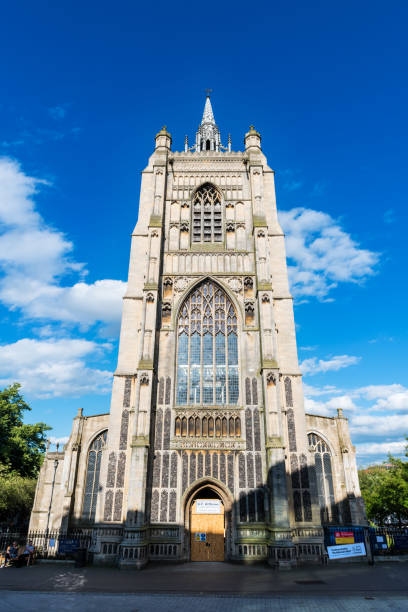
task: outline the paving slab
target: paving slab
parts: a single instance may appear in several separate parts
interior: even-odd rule
[[[188,563],[175,565],[151,564],[141,571],[90,566],[83,568],[49,564],[18,568],[0,569],[0,591],[30,591],[78,593],[135,593],[199,595],[262,596],[286,594],[291,596],[322,595],[345,597],[357,594],[362,596],[389,595],[408,596],[408,564],[386,563],[370,566],[366,563],[331,566],[307,566],[284,572],[274,570],[265,565],[248,566],[225,563]]]
[[[267,597],[244,597],[191,595],[117,594],[73,593],[56,593],[3,591],[1,595],[1,606],[3,611],[17,612],[30,610],[30,612],[42,612],[46,609],[52,609],[61,612],[70,612],[75,609],[84,612],[98,612],[117,609],[123,612],[192,612],[230,612],[236,610],[247,612],[354,612],[406,612],[408,608],[408,597],[388,595],[379,597],[353,596],[347,598],[324,595],[310,596],[274,595]]]

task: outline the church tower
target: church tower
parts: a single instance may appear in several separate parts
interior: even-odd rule
[[[230,141],[223,147],[208,95],[194,145],[179,153],[171,150],[172,139],[165,126],[156,136],[155,149],[142,175],[139,215],[132,237],[127,293],[124,297],[118,363],[114,378],[110,414],[91,418],[78,415],[69,441],[60,459],[59,492],[55,499],[55,525],[68,529],[72,525],[94,525],[94,562],[116,561],[122,566],[142,567],[149,560],[268,560],[271,565],[293,565],[297,560],[318,558],[323,552],[323,524],[362,524],[365,520],[358,484],[354,451],[349,437],[347,421],[340,412],[336,418],[306,415],[297,352],[292,299],[288,284],[284,238],[277,216],[274,175],[261,149],[261,136],[252,125],[244,137],[244,151],[232,152]],[[49,499],[40,480],[31,525],[40,526],[34,515]]]

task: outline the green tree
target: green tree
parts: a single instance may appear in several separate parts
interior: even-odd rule
[[[359,475],[361,491],[366,507],[368,518],[380,525],[387,521],[391,520],[401,525],[408,521],[408,462],[404,460],[398,459],[390,455],[388,461],[390,467],[379,466],[366,470],[360,470]],[[408,456],[408,451],[405,452],[406,456]]]
[[[17,382],[0,391],[0,467],[24,477],[34,478],[38,473],[46,447],[46,433],[50,428],[44,423],[40,422],[32,425],[23,423],[23,413],[31,409],[19,391],[20,386]]]
[[[19,527],[28,522],[34,498],[36,483],[36,479],[32,478],[23,477],[15,472],[9,472],[4,468],[0,468],[0,523],[12,528],[14,525]]]

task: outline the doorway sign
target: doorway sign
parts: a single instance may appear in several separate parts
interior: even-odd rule
[[[197,500],[196,505],[195,514],[222,514],[221,504],[221,500],[209,499],[204,499],[202,500]]]

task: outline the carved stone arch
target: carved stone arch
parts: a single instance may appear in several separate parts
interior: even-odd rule
[[[92,443],[100,436],[104,433],[106,432],[106,438],[104,448],[107,448],[108,434],[108,429],[105,425],[105,427],[102,427],[95,432],[92,432],[87,439],[86,443],[83,445],[86,449],[86,453],[88,453],[90,449]]]
[[[238,319],[240,319],[239,324],[242,328],[245,319],[243,305],[238,301],[237,297],[226,282],[219,278],[211,275],[206,275],[199,278],[195,279],[191,285],[181,293],[176,306],[173,307],[172,318],[172,326],[176,326],[182,307],[190,294],[194,292],[197,287],[202,283],[209,281],[220,287],[226,294],[234,306]]]
[[[233,500],[233,495],[228,488],[221,481],[210,476],[206,476],[197,480],[187,487],[181,499],[182,516],[184,524],[184,559],[190,559],[190,524],[191,508],[193,501],[197,496],[201,490],[208,489],[212,489],[216,495],[220,498],[224,506],[225,518],[225,531],[226,535],[225,556],[225,561],[232,557],[232,545],[233,541],[232,532],[232,527],[235,523],[235,506]]]
[[[322,439],[322,441],[326,444],[329,449],[330,454],[333,458],[335,455],[335,451],[331,442],[327,437],[326,435],[319,431],[315,429],[312,429],[307,431],[306,435],[308,438],[309,434],[314,434],[317,436]]]
[[[194,189],[191,193],[191,200],[193,200],[197,192],[201,189],[205,187],[210,186],[214,188],[219,194],[221,199],[221,203],[225,202],[224,201],[224,195],[222,189],[212,181],[207,178],[194,188]]]

